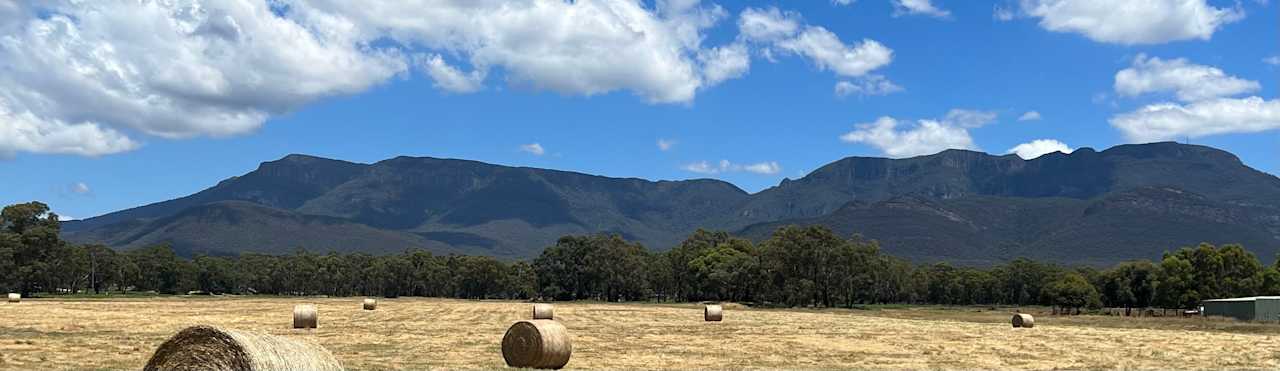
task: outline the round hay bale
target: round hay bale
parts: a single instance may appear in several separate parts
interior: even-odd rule
[[[1012,326],[1015,328],[1034,328],[1034,318],[1032,315],[1023,313],[1015,313],[1012,318]]]
[[[21,295],[18,293],[9,293],[7,299],[8,303],[19,303],[21,300]]]
[[[316,305],[304,304],[294,306],[293,315],[293,328],[318,328],[318,313]]]
[[[533,305],[533,314],[532,319],[539,320],[545,319],[548,320],[554,319],[554,306],[551,304],[540,303]]]
[[[337,371],[344,370],[340,363],[328,350],[316,344],[265,334],[223,329],[210,326],[192,326],[181,331],[159,346],[145,366],[143,371],[165,371],[172,370],[195,371],[274,371],[297,370]]]
[[[723,309],[721,305],[706,305],[704,309],[704,321],[722,321],[723,315]]]
[[[571,343],[566,328],[558,322],[551,320],[528,320],[517,322],[511,326],[504,336],[502,343],[502,349],[503,357],[508,366],[518,368],[553,369],[560,369],[568,363],[572,350]]]
[[[362,308],[365,310],[376,310],[377,306],[377,299],[367,298],[363,300]]]

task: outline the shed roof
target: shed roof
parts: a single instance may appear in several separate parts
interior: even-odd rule
[[[1225,298],[1223,299],[1214,299],[1202,300],[1202,302],[1242,302],[1246,301],[1267,300],[1280,300],[1280,296],[1255,296],[1253,297]]]

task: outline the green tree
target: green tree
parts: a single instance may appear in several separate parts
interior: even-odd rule
[[[1072,272],[1066,274],[1046,287],[1045,294],[1052,305],[1063,310],[1064,315],[1074,310],[1076,314],[1080,314],[1080,309],[1085,307],[1096,308],[1101,306],[1100,296],[1093,285],[1081,274],[1077,272]]]

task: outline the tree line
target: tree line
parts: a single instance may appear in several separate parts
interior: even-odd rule
[[[97,244],[80,245],[61,240],[59,217],[38,201],[5,207],[0,214],[0,291],[35,293],[128,292],[299,295],[364,296],[422,296],[464,298],[629,301],[735,301],[780,306],[846,307],[886,303],[965,305],[1049,305],[1068,313],[1098,307],[1147,308],[1193,308],[1203,299],[1280,294],[1280,271],[1275,263],[1267,267],[1240,245],[1185,247],[1165,254],[1159,262],[1144,260],[1124,262],[1107,269],[1064,266],[1019,258],[993,267],[964,267],[941,263],[917,265],[881,252],[879,243],[856,236],[846,239],[821,226],[788,226],[777,229],[768,240],[757,243],[717,231],[698,230],[669,251],[654,251],[615,235],[564,236],[533,260],[508,262],[485,256],[437,255],[418,248],[398,254],[377,256],[361,253],[319,254],[302,249],[287,255],[248,254],[181,258],[167,244],[120,251]]]

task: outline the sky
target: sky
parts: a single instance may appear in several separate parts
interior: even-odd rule
[[[754,193],[847,156],[912,157],[957,148],[1032,158],[1050,152],[1169,140],[1214,146],[1234,153],[1256,169],[1280,175],[1280,103],[1276,93],[1280,63],[1280,29],[1276,5],[1267,0],[806,0],[802,1],[560,0],[362,2],[359,8],[337,0],[113,1],[0,1],[0,180],[0,204],[40,200],[65,218],[82,218],[188,195],[293,152],[365,163],[406,155],[451,158],[657,180],[717,178]]]

